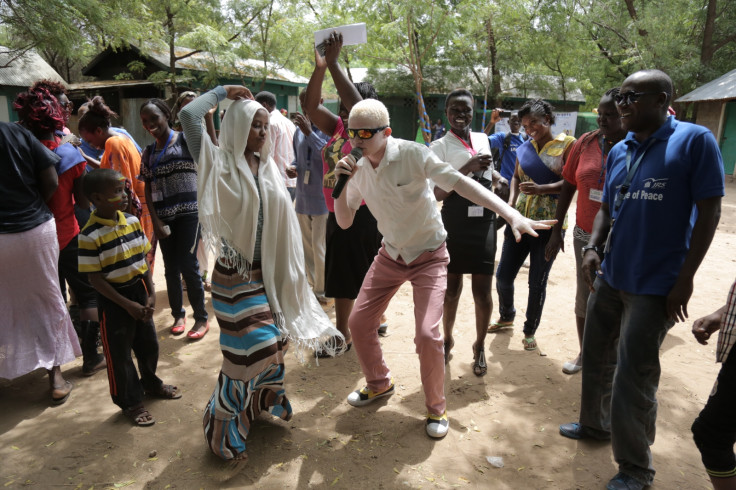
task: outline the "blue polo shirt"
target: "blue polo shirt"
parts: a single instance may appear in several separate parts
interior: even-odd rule
[[[691,236],[697,213],[695,203],[701,200],[724,195],[724,173],[721,155],[714,136],[707,128],[677,120],[670,115],[666,122],[648,139],[640,144],[631,132],[609,152],[603,199],[608,205],[615,222],[611,232],[611,246],[602,264],[603,278],[614,288],[634,294],[666,296],[674,285],[689,249]],[[634,175],[629,190],[618,211],[614,211],[616,196],[627,175],[627,152],[632,167],[643,152],[644,156]]]
[[[322,150],[329,138],[312,124],[312,132],[307,137],[298,127],[294,134],[293,143],[295,158],[293,164],[297,170],[297,180],[295,202],[296,213],[315,216],[327,214],[328,210],[326,206],[322,183],[323,177],[323,171]],[[308,182],[306,177],[308,171]]]
[[[501,164],[500,174],[510,182],[513,176],[516,160],[516,150],[524,141],[520,134],[516,134],[511,133],[509,148],[505,151],[503,149],[506,133],[501,132],[489,135],[489,141],[491,148],[497,148],[500,156],[503,153]]]

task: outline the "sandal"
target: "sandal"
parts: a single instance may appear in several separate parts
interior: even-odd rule
[[[73,384],[67,380],[64,385],[64,389],[54,389],[52,386],[51,395],[51,401],[52,405],[60,405],[65,403],[69,397],[73,388]],[[61,396],[57,396],[60,392]]]
[[[147,395],[156,397],[164,399],[178,399],[182,397],[182,393],[179,391],[178,387],[171,385],[163,384],[153,391],[146,391]]]
[[[505,320],[499,319],[491,324],[487,330],[487,333],[496,333],[502,330],[513,328],[514,322],[513,320]]]
[[[534,336],[529,336],[531,337],[525,337],[522,341],[522,342],[524,346],[524,350],[528,351],[532,351],[536,350],[538,346],[537,345],[536,340]]]
[[[487,372],[487,365],[485,357],[485,352],[483,346],[476,352],[476,344],[473,344],[474,360],[473,371],[476,376],[484,376]]]
[[[449,341],[445,340],[444,343],[444,361],[446,365],[449,363],[451,352],[451,350],[454,346],[454,338]]]
[[[123,410],[123,414],[134,424],[141,427],[146,426],[150,426],[155,424],[155,420],[147,410],[142,404],[132,407]]]

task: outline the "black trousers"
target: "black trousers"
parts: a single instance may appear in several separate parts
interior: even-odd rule
[[[142,403],[144,391],[155,391],[162,385],[162,381],[156,376],[159,348],[154,324],[152,320],[146,322],[133,319],[126,310],[102,295],[98,293],[98,306],[103,347],[107,360],[107,370],[111,396],[114,403],[124,410]],[[115,289],[122,295],[130,300],[146,305],[147,293],[143,280],[139,280],[133,285]],[[140,379],[132,358],[131,352],[135,353],[140,373]]]
[[[736,411],[736,351],[732,350],[723,364],[717,379],[716,384],[704,408],[691,426],[695,442],[701,453],[702,460],[707,472],[710,476],[725,478],[736,476],[736,457],[734,453],[734,444],[736,440],[736,419],[734,415]]]

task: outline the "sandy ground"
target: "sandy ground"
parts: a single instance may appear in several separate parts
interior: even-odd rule
[[[183,399],[173,401],[151,400],[147,405],[158,422],[151,428],[133,427],[110,400],[105,372],[88,379],[81,376],[81,358],[62,369],[76,387],[66,405],[50,407],[46,374],[38,371],[12,381],[0,380],[0,485],[9,488],[295,488],[327,487],[402,488],[602,488],[616,470],[608,443],[573,442],[558,435],[558,424],[577,420],[581,377],[562,374],[562,364],[576,355],[578,348],[573,314],[574,260],[568,235],[568,252],[559,256],[550,276],[545,310],[537,336],[543,355],[523,351],[520,331],[508,331],[487,337],[488,375],[478,378],[471,373],[474,310],[468,281],[459,307],[454,354],[446,373],[446,392],[451,423],[449,435],[441,441],[430,440],[424,433],[425,408],[414,347],[411,289],[403,286],[389,306],[390,335],[382,340],[386,358],[398,386],[395,396],[360,409],[349,407],[344,398],[364,383],[354,351],[334,360],[300,364],[291,351],[287,356],[286,388],[296,415],[287,423],[264,415],[255,423],[248,440],[249,462],[235,473],[210,454],[202,437],[202,411],[212,391],[219,368],[218,328],[213,316],[211,332],[198,344],[171,336],[162,260],[158,260],[155,279],[158,288],[156,321],[161,349],[158,375],[183,389]],[[695,292],[689,306],[690,322],[674,327],[663,344],[657,439],[652,449],[657,473],[653,489],[710,488],[688,428],[706,401],[719,367],[714,362],[714,343],[702,347],[690,336],[691,321],[720,307],[736,274],[736,260],[731,255],[736,239],[736,184],[729,182],[718,233],[696,278]],[[517,278],[517,308],[522,319],[526,302],[526,269]],[[503,468],[492,467],[486,457],[503,457]]]

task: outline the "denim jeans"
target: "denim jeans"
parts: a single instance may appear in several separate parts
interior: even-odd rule
[[[538,238],[527,234],[522,235],[521,241],[517,243],[509,226],[505,226],[504,239],[501,258],[496,273],[496,287],[499,299],[499,312],[501,320],[512,321],[515,317],[516,311],[514,305],[514,282],[527,256],[531,257],[530,262],[528,283],[529,291],[525,322],[523,331],[526,336],[534,335],[539,325],[546,296],[546,287],[548,276],[554,260],[545,261],[545,247],[551,235],[551,230],[537,230]]]
[[[199,240],[198,233],[198,214],[177,215],[173,220],[164,222],[170,227],[171,233],[168,237],[159,240],[163,257],[168,296],[172,314],[175,319],[185,317],[186,313],[182,305],[182,276],[187,287],[187,295],[194,312],[194,320],[207,320],[208,316],[205,307],[204,289],[199,271],[199,266],[196,256],[196,244]]]
[[[651,485],[655,474],[650,447],[655,438],[657,406],[656,394],[661,373],[659,355],[661,345],[668,331],[675,323],[666,316],[666,296],[638,295],[615,289],[598,276],[594,284],[595,291],[589,296],[583,342],[583,366],[580,424],[594,435],[603,436],[610,433],[614,457],[619,466],[620,471],[647,485]]]

